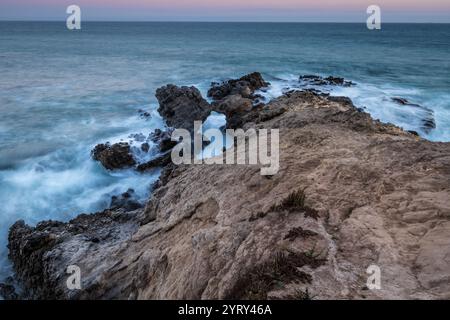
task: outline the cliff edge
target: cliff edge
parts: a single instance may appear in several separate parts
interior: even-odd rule
[[[130,212],[118,207],[90,215],[82,215],[67,223],[48,221],[31,228],[21,220],[11,227],[9,238],[10,257],[27,298],[40,299],[368,299],[450,299],[450,144],[429,142],[392,125],[380,123],[354,107],[349,99],[332,97],[308,91],[289,92],[267,104],[259,104],[253,108],[234,108],[240,113],[227,115],[244,128],[280,129],[280,170],[274,176],[262,176],[258,165],[167,165],[147,205]],[[66,285],[68,275],[66,270],[72,264],[81,269],[81,290],[69,290]],[[372,290],[367,287],[367,268],[375,265],[380,271],[381,288]],[[239,103],[255,98],[251,94],[232,98]],[[224,107],[220,101],[212,104]]]

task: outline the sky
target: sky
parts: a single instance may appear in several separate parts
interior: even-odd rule
[[[365,22],[368,16],[366,10],[369,5],[377,5],[381,8],[382,22],[445,22],[450,23],[450,0],[304,0],[228,0],[224,1],[206,0],[0,0],[0,20],[58,20],[63,21],[67,18],[66,9],[71,4],[78,5],[81,9],[83,21],[257,21],[280,22]]]

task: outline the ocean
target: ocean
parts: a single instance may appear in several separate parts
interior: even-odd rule
[[[7,258],[7,233],[10,226],[20,218],[32,225],[46,219],[68,220],[79,214],[99,211],[108,207],[112,196],[133,188],[139,200],[144,202],[150,194],[150,186],[158,177],[158,172],[142,175],[129,170],[108,172],[90,158],[90,151],[99,142],[127,141],[131,134],[141,133],[147,135],[165,124],[157,112],[156,89],[168,83],[197,86],[205,96],[211,82],[240,76],[255,71],[261,72],[272,85],[264,95],[269,100],[296,86],[300,75],[308,74],[341,76],[354,82],[356,86],[323,88],[334,95],[346,95],[375,118],[418,132],[422,137],[434,141],[450,141],[450,24],[382,24],[382,30],[368,30],[364,24],[264,23],[129,23],[83,22],[81,30],[68,31],[64,22],[0,22],[0,280],[11,274],[11,266]],[[436,127],[430,130],[422,130],[424,111],[433,114]],[[392,97],[400,97],[423,107],[403,106],[392,101]],[[149,113],[151,117],[142,117],[142,110]]]

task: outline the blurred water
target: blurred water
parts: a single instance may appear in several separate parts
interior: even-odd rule
[[[67,31],[64,22],[0,22],[0,204],[0,279],[11,271],[7,261],[6,239],[8,227],[18,219],[23,219],[32,224],[44,219],[67,220],[82,212],[94,212],[108,207],[110,196],[133,187],[142,200],[148,196],[150,185],[158,175],[140,175],[130,171],[110,173],[90,159],[90,151],[96,143],[126,139],[130,133],[148,133],[165,124],[156,112],[157,106],[154,91],[163,84],[196,85],[205,93],[211,81],[238,76],[257,70],[273,83],[267,96],[275,97],[297,80],[299,74],[338,75],[357,82],[357,87],[334,89],[333,93],[350,96],[358,106],[364,106],[374,117],[400,125],[409,130],[416,130],[430,140],[450,141],[450,24],[424,24],[410,25],[384,24],[382,31],[370,31],[362,24],[182,23],[83,23],[81,31]],[[394,96],[403,97],[434,110],[437,128],[428,134],[421,131],[413,110],[399,107],[389,100]],[[153,117],[146,120],[139,117],[139,108],[151,112]]]

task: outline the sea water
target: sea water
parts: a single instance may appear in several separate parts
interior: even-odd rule
[[[211,82],[236,77],[258,70],[272,85],[265,94],[267,100],[276,97],[297,84],[299,75],[308,74],[341,76],[356,83],[353,87],[336,87],[322,88],[332,94],[349,96],[357,106],[363,108],[375,118],[419,132],[424,138],[435,141],[450,141],[450,24],[382,24],[382,30],[368,30],[364,24],[216,23],[108,23],[83,22],[81,30],[68,31],[64,22],[0,22],[0,280],[12,272],[7,257],[7,231],[18,218],[31,225],[46,219],[68,220],[79,214],[99,211],[109,207],[112,196],[133,188],[139,200],[144,202],[150,194],[150,186],[158,177],[158,172],[139,174],[131,170],[110,172],[91,159],[90,150],[100,142],[128,141],[131,134],[141,133],[147,135],[165,124],[156,111],[158,106],[154,93],[157,88],[168,83],[197,86],[205,96]],[[417,109],[395,104],[391,97],[401,97],[434,111],[436,128],[427,133],[422,130]],[[209,121],[209,127],[222,122],[218,115]],[[140,109],[148,112],[151,117],[142,117]]]

